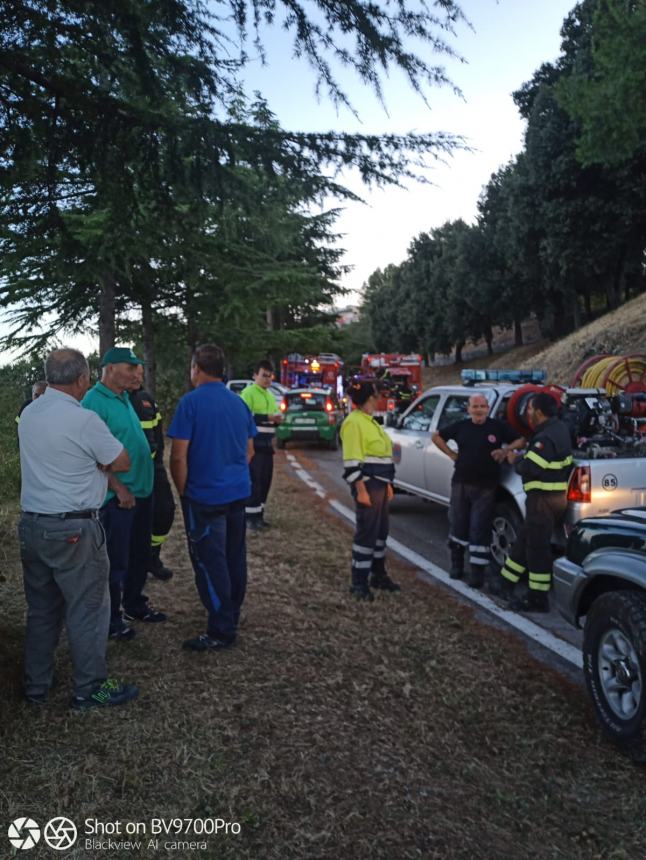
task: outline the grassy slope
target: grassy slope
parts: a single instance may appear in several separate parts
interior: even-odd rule
[[[70,714],[66,707],[69,690],[69,663],[63,648],[58,661],[59,684],[47,709],[33,710],[20,700],[20,665],[24,604],[15,556],[5,583],[0,585],[2,641],[0,732],[6,767],[0,801],[3,822],[28,813],[41,822],[59,812],[81,823],[85,817],[146,821],[152,816],[216,816],[242,822],[242,835],[209,840],[208,858],[429,858],[519,860],[640,857],[646,842],[645,775],[599,738],[585,694],[530,658],[516,636],[483,625],[447,594],[416,580],[410,568],[392,565],[405,590],[398,596],[381,596],[369,607],[346,599],[351,534],[290,471],[279,454],[271,532],[250,537],[250,583],[239,647],[220,656],[186,654],[178,643],[201,628],[203,620],[179,527],[174,530],[167,557],[177,572],[171,583],[153,583],[149,590],[156,604],[172,613],[167,625],[140,626],[135,642],[109,644],[111,672],[140,682],[140,701],[111,713]],[[67,857],[91,856],[78,848]],[[145,856],[178,856],[160,850]]]
[[[544,342],[509,350],[503,353],[466,361],[461,365],[449,365],[445,367],[425,369],[425,386],[459,382],[459,372],[464,367],[522,368],[527,367],[546,368],[549,381],[558,384],[569,385],[576,370],[585,358],[597,354],[607,353],[616,355],[638,353],[646,353],[646,293],[630,301],[614,312],[607,314],[561,340],[551,344]]]

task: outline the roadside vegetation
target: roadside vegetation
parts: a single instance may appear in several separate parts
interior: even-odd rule
[[[275,528],[249,540],[250,583],[238,647],[221,655],[190,655],[180,649],[181,640],[201,629],[203,618],[179,525],[175,526],[166,558],[177,574],[171,582],[150,584],[151,599],[172,615],[165,625],[140,626],[137,640],[108,646],[111,672],[141,684],[140,700],[115,712],[71,713],[68,709],[70,671],[64,644],[58,657],[58,685],[47,708],[33,710],[20,700],[20,671],[24,607],[15,541],[9,541],[6,580],[0,584],[2,640],[0,734],[5,764],[0,805],[4,822],[26,813],[41,821],[60,813],[80,824],[88,817],[105,821],[214,816],[241,823],[241,835],[212,838],[203,857],[220,858],[492,858],[538,858],[635,860],[646,845],[646,776],[599,736],[584,690],[531,658],[517,635],[488,626],[446,592],[417,580],[409,566],[392,565],[405,590],[398,596],[379,596],[372,606],[357,605],[346,597],[352,532],[292,475],[280,454],[271,517]],[[65,856],[89,856],[78,847]]]

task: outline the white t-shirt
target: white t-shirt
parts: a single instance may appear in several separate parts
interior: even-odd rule
[[[112,463],[123,450],[123,445],[113,436],[104,422],[95,412],[84,409],[74,397],[49,386],[45,392],[23,411],[18,427],[22,479],[21,506],[23,511],[54,514],[72,511],[99,509],[104,501],[107,489],[107,475],[97,466]]]

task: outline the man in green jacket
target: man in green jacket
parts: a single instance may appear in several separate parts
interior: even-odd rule
[[[272,363],[267,360],[261,360],[256,364],[253,376],[254,383],[243,390],[241,396],[252,413],[258,432],[254,439],[254,456],[250,464],[250,472],[252,484],[252,494],[246,503],[246,515],[247,525],[250,529],[258,530],[268,526],[264,519],[264,510],[271,484],[273,473],[273,465],[275,425],[282,422],[282,418],[274,397],[269,388],[273,379],[274,371]]]

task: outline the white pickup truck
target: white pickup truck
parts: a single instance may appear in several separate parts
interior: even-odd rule
[[[570,417],[586,426],[576,427],[573,435],[582,442],[583,447],[574,451],[575,468],[571,475],[568,493],[567,532],[580,518],[605,514],[615,509],[646,505],[646,437],[635,424],[629,438],[617,434],[618,421],[613,418],[609,399],[603,390],[570,389],[567,393]],[[506,420],[508,400],[519,385],[498,382],[473,385],[453,385],[436,387],[426,391],[400,416],[388,419],[386,430],[393,442],[393,453],[396,466],[395,488],[448,507],[454,463],[431,442],[433,432],[467,416],[468,398],[476,391],[488,399],[491,416]],[[520,478],[510,466],[503,466],[496,501],[491,548],[495,564],[502,565],[525,514],[525,496]],[[566,538],[555,535],[556,542],[563,544]]]

